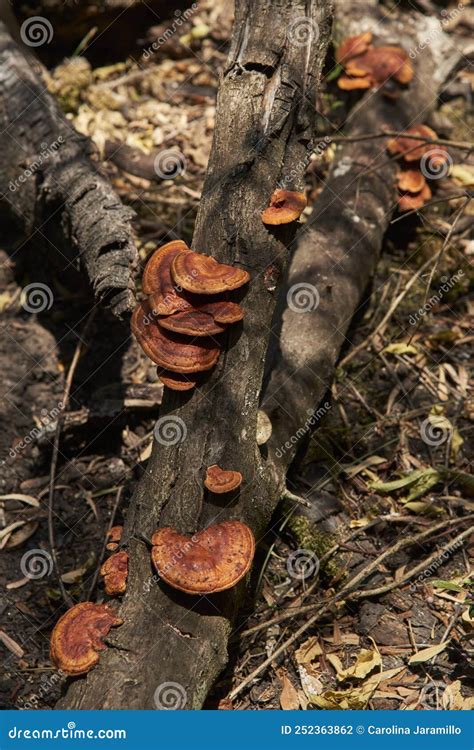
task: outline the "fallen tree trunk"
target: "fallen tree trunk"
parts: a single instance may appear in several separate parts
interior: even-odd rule
[[[349,142],[338,147],[331,171],[309,219],[297,237],[287,280],[281,294],[279,307],[283,312],[277,324],[279,330],[278,343],[269,359],[269,378],[262,406],[272,422],[273,431],[269,444],[269,452],[279,474],[285,472],[303,439],[316,426],[319,416],[313,412],[320,403],[332,381],[334,370],[350,324],[359,307],[376,268],[385,235],[397,205],[396,174],[399,162],[389,158],[386,138],[357,140],[357,136],[371,134],[378,135],[385,130],[400,131],[412,124],[426,121],[436,105],[440,88],[459,58],[459,53],[434,18],[402,12],[390,22],[377,2],[337,0],[336,37],[340,39],[371,30],[376,43],[401,45],[412,57],[415,75],[406,92],[394,101],[371,89],[355,107],[345,129]],[[430,45],[422,42],[431,37]]]
[[[59,260],[60,254],[67,265],[78,257],[85,270],[97,299],[105,299],[115,314],[120,315],[134,307],[133,281],[132,274],[137,258],[131,225],[132,211],[121,204],[107,178],[92,159],[92,146],[89,140],[75,131],[56,105],[40,76],[41,66],[31,58],[27,59],[4,25],[0,22],[0,122],[3,134],[0,152],[0,190],[3,206],[15,220],[25,236],[45,245]]]
[[[227,661],[227,641],[245,586],[205,599],[181,595],[152,578],[150,552],[138,536],[150,537],[157,526],[171,526],[188,532],[228,518],[244,519],[260,540],[280,495],[260,456],[256,443],[256,423],[264,365],[275,301],[272,281],[265,273],[282,274],[288,258],[285,240],[292,239],[288,229],[270,233],[259,218],[279,180],[292,172],[301,183],[314,123],[316,86],[329,37],[330,7],[328,0],[303,1],[242,0],[236,4],[236,20],[230,52],[219,93],[213,146],[192,247],[211,254],[219,260],[248,268],[252,278],[244,300],[245,318],[242,330],[226,335],[225,352],[210,379],[192,395],[165,393],[152,456],[131,505],[125,531],[129,541],[130,567],[129,587],[119,612],[125,623],[113,633],[99,666],[83,680],[74,683],[59,707],[145,709],[159,707],[200,708],[211,685]],[[244,478],[239,497],[228,508],[203,492],[204,468],[215,463],[240,471]]]

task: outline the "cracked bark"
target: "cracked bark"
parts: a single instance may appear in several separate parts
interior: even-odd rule
[[[3,132],[0,153],[0,190],[2,201],[24,234],[60,251],[67,263],[78,257],[85,270],[97,299],[106,299],[117,316],[134,308],[132,272],[137,259],[131,224],[132,211],[121,204],[108,180],[91,157],[92,146],[89,140],[77,133],[60,111],[41,78],[41,66],[32,58],[27,58],[11,37],[4,24],[0,22],[0,124]]]
[[[291,171],[301,184],[314,122],[316,88],[329,36],[330,6],[328,0],[301,1],[242,0],[237,3],[235,27],[228,60],[219,92],[213,146],[193,241],[194,249],[212,254],[217,260],[245,267],[252,274],[249,288],[242,296],[246,315],[242,327],[236,327],[225,337],[225,352],[208,382],[191,395],[166,392],[160,416],[172,420],[183,439],[170,446],[155,443],[145,475],[131,503],[125,534],[130,550],[130,585],[119,612],[125,623],[110,636],[110,648],[102,654],[100,664],[85,679],[74,682],[58,708],[155,708],[155,690],[167,682],[179,683],[186,696],[185,708],[200,708],[213,681],[227,662],[227,641],[245,588],[244,581],[235,589],[202,600],[180,594],[152,579],[149,551],[136,535],[150,536],[158,525],[170,525],[189,532],[228,518],[245,520],[259,540],[279,499],[278,480],[261,457],[256,444],[256,421],[264,365],[276,295],[267,287],[265,271],[282,274],[288,259],[287,246],[293,230],[267,231],[259,217],[278,181]],[[203,492],[204,468],[215,463],[241,471],[245,479],[237,497],[227,506],[216,496]],[[309,53],[305,45],[292,43],[288,32],[299,22],[316,29]]]

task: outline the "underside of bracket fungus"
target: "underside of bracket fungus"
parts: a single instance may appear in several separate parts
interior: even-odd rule
[[[389,141],[387,147],[389,153],[403,159],[405,166],[397,175],[397,185],[399,193],[398,206],[401,212],[420,209],[431,198],[432,194],[427,179],[438,176],[449,160],[449,155],[445,149],[424,140],[418,140],[416,136],[432,141],[436,141],[438,137],[435,131],[423,124],[415,124],[399,136]]]
[[[93,668],[99,660],[99,652],[106,648],[103,639],[109,632],[112,627],[120,625],[123,621],[107,605],[85,602],[74,606],[63,615],[56,624],[52,632],[50,650],[52,660],[57,668],[69,675],[76,675],[85,674]]]
[[[204,483],[205,487],[214,494],[223,494],[237,489],[242,484],[242,475],[240,472],[231,470],[225,470],[216,465],[212,465],[206,469],[206,473]]]
[[[290,223],[298,219],[306,207],[307,201],[305,194],[300,192],[281,189],[276,189],[270,199],[269,206],[262,212],[261,217],[264,224],[271,225],[277,225]]]
[[[112,555],[105,561],[101,567],[100,572],[104,579],[104,585],[106,594],[110,596],[120,595],[125,593],[127,584],[129,555],[123,550]]]
[[[383,93],[388,96],[396,98],[401,90],[400,85],[407,85],[413,78],[414,72],[412,64],[406,51],[401,47],[388,45],[384,46],[372,46],[372,33],[366,32],[360,35],[344,39],[336,53],[336,60],[344,68],[344,72],[338,79],[338,87],[344,90],[378,88],[382,87]]]
[[[191,390],[198,382],[196,378],[187,376],[193,373],[208,371],[214,367],[218,360],[222,344],[216,337],[226,331],[226,327],[243,319],[244,311],[240,305],[226,298],[229,292],[249,282],[249,274],[245,270],[217,262],[211,257],[191,251],[184,242],[177,240],[166,244],[152,255],[145,268],[142,286],[146,299],[136,308],[132,317],[132,330],[145,353],[158,365],[158,376],[166,387],[179,391]]]
[[[152,561],[160,577],[172,587],[189,594],[198,595],[211,594],[231,588],[246,575],[251,566],[255,550],[255,541],[251,529],[240,521],[225,521],[218,524],[214,524],[192,536],[183,535],[170,528],[162,528],[155,532],[152,538]]]

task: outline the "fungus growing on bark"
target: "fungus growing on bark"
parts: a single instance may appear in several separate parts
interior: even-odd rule
[[[402,84],[408,84],[412,79],[414,74],[413,67],[407,54],[403,48],[395,46],[382,46],[378,47],[370,47],[362,54],[349,60],[345,65],[345,72],[351,76],[357,76],[368,78],[373,86],[379,86],[384,84],[388,80],[393,79]]]
[[[177,256],[191,252],[185,243],[179,239],[166,244],[152,254],[146,265],[142,279],[142,289],[145,295],[149,295],[151,310],[156,315],[169,315],[175,312],[186,310],[190,308],[191,304],[176,286],[170,271],[172,263]]]
[[[431,198],[432,194],[429,186],[426,182],[424,186],[418,193],[405,192],[398,197],[398,207],[401,212],[418,209],[420,208]]]
[[[262,212],[261,217],[263,222],[268,225],[278,225],[292,222],[299,218],[306,206],[307,202],[305,194],[300,192],[278,189],[271,195],[269,206]]]
[[[156,531],[152,538],[152,561],[160,577],[171,586],[186,593],[195,595],[210,594],[229,589],[242,579],[251,567],[255,549],[255,541],[251,529],[240,521],[225,521],[218,524],[214,524],[192,536],[183,535],[171,528],[162,528]]]
[[[345,38],[339,46],[336,52],[336,60],[339,64],[343,64],[350,59],[364,53],[369,47],[373,37],[372,33],[370,31],[358,35]]]
[[[211,314],[195,308],[189,310],[176,313],[172,315],[158,318],[160,327],[180,334],[196,337],[214,335],[221,333],[225,330],[225,326],[216,322]]]
[[[223,494],[237,489],[242,484],[242,475],[240,472],[231,470],[225,470],[216,465],[212,465],[206,469],[206,474],[204,482],[205,487],[214,494]]]
[[[171,273],[175,283],[187,291],[197,294],[215,294],[236,289],[247,283],[250,277],[247,271],[225,264],[218,263],[214,258],[195,252],[190,251],[186,253],[180,253],[176,255],[171,265]]]
[[[430,152],[430,163],[433,168],[439,167],[445,164],[449,158],[448,154],[443,148],[437,147],[425,141],[414,138],[405,138],[404,134],[412,136],[419,136],[432,141],[437,139],[437,133],[427,125],[417,124],[406,129],[403,134],[390,140],[386,146],[390,154],[401,154],[406,162],[410,162],[419,161],[426,153]]]
[[[164,385],[172,390],[181,391],[187,391],[193,389],[197,383],[197,379],[191,375],[191,376],[173,372],[163,368],[157,367],[157,373],[159,378]]]
[[[212,339],[200,338],[198,343],[190,340],[183,336],[162,329],[156,321],[150,322],[150,314],[148,304],[144,302],[137,306],[132,316],[131,327],[140,345],[150,359],[164,369],[184,374],[209,370],[216,364],[221,350]]]
[[[109,540],[105,548],[109,551],[114,551],[118,548],[118,543],[120,542],[123,531],[123,526],[119,525],[111,527],[107,533],[107,539]]]
[[[103,639],[108,633],[112,627],[120,625],[123,621],[107,605],[88,602],[76,605],[67,611],[59,620],[54,627],[51,638],[50,650],[51,658],[57,668],[69,675],[80,675],[89,671],[99,662],[99,652],[106,648]]]
[[[343,90],[351,90],[368,89],[372,87],[372,84],[369,78],[361,77],[356,77],[354,78],[347,75],[341,75],[338,79],[338,86]]]
[[[100,573],[104,578],[104,582],[105,592],[111,596],[125,594],[128,575],[128,564],[129,558],[128,553],[124,551],[120,551],[109,557],[101,566]]]
[[[422,173],[418,169],[401,170],[397,176],[397,186],[401,192],[417,193],[421,191],[427,183]]]
[[[225,300],[206,303],[198,306],[198,309],[211,315],[216,323],[224,325],[227,325],[235,323],[243,319],[244,315],[244,309],[237,303]]]

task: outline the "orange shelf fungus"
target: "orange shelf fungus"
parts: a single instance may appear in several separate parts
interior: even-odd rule
[[[424,206],[427,201],[431,198],[432,194],[429,185],[425,183],[425,184],[421,191],[416,193],[406,192],[399,195],[398,202],[399,209],[401,212],[418,209]]]
[[[185,374],[209,370],[215,365],[219,357],[220,349],[212,339],[200,338],[198,343],[190,340],[183,336],[164,330],[155,322],[147,322],[147,315],[149,315],[149,309],[145,302],[137,306],[132,316],[132,330],[137,338],[140,345],[150,359],[161,367],[171,371]]]
[[[196,386],[197,382],[196,377],[191,376],[178,373],[172,372],[163,368],[157,367],[157,374],[159,378],[164,385],[172,390],[181,391],[186,391],[191,390]]]
[[[413,169],[399,171],[397,177],[397,185],[400,191],[404,192],[417,193],[421,191],[427,183],[423,175],[419,170]]]
[[[150,296],[151,307],[155,315],[167,315],[188,309],[192,305],[185,297],[180,295],[170,271],[172,263],[177,256],[191,251],[183,241],[177,240],[166,244],[156,251],[147,262],[142,279],[142,290],[145,294]]]
[[[109,541],[107,542],[106,549],[109,551],[115,551],[118,547],[118,543],[120,542],[123,531],[123,526],[119,525],[111,527],[107,533],[107,538]]]
[[[449,157],[447,152],[442,148],[422,140],[418,140],[415,138],[408,138],[404,137],[405,134],[411,136],[419,136],[432,141],[437,139],[437,133],[427,125],[417,124],[408,128],[399,136],[390,140],[386,146],[390,154],[401,154],[406,162],[412,162],[421,160],[426,153],[430,152],[430,161],[434,167],[441,166],[447,162]]]
[[[104,585],[106,594],[112,596],[124,594],[126,589],[128,574],[128,565],[129,557],[128,553],[124,551],[120,551],[110,556],[101,566],[100,573],[104,578]]]
[[[247,283],[250,277],[247,271],[228,265],[219,263],[212,257],[191,251],[191,252],[178,254],[174,259],[171,266],[171,273],[176,284],[188,291],[197,294],[216,294],[237,289]]]
[[[216,465],[212,465],[206,469],[206,474],[204,482],[205,487],[214,494],[223,494],[237,489],[242,484],[242,475],[240,472],[231,470],[225,470]]]
[[[290,223],[298,219],[308,203],[305,194],[300,192],[278,189],[271,195],[269,206],[262,212],[261,217],[263,222],[268,225],[277,225]]]
[[[51,638],[50,650],[51,658],[56,667],[69,675],[76,675],[85,674],[93,668],[99,660],[99,652],[106,648],[103,639],[109,632],[112,627],[120,625],[123,621],[107,605],[87,602],[76,605],[67,611],[59,620],[54,627]]]
[[[404,85],[410,83],[413,78],[414,70],[408,54],[402,47],[390,45],[382,46],[372,46],[372,32],[367,32],[358,36],[349,37],[342,42],[336,53],[336,59],[344,69],[344,74],[338,78],[338,87],[344,90],[376,88],[382,87],[383,93],[395,99],[398,95],[396,83]]]
[[[160,327],[180,334],[196,337],[215,335],[221,333],[225,330],[225,326],[216,322],[211,314],[195,308],[191,308],[190,310],[176,313],[172,315],[159,318],[159,323]]]
[[[197,595],[210,594],[232,588],[245,576],[251,566],[255,550],[255,541],[251,529],[240,521],[225,521],[218,524],[214,524],[192,536],[183,535],[171,528],[162,528],[155,532],[152,538],[152,561],[160,577],[168,584],[174,588],[189,594]]]
[[[366,32],[359,35],[348,37],[344,39],[337,49],[335,57],[337,62],[344,65],[346,61],[367,51],[372,41],[373,36],[371,32]]]

